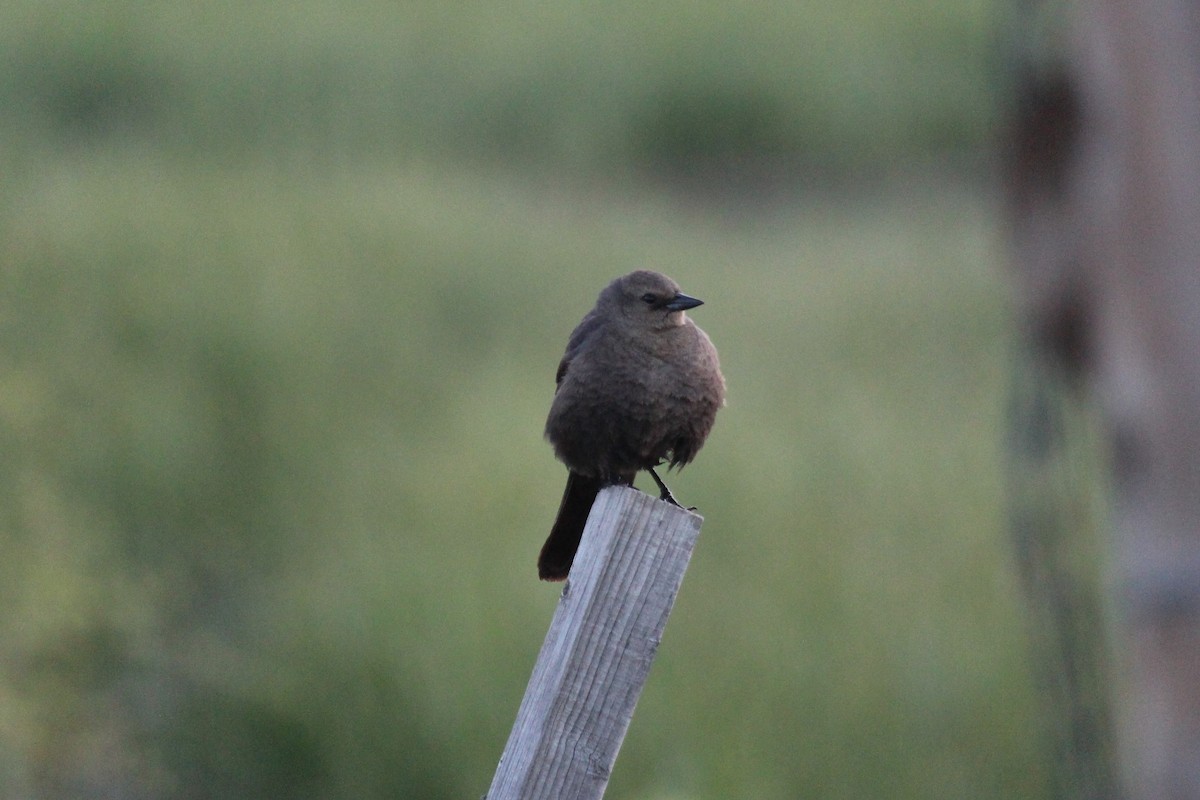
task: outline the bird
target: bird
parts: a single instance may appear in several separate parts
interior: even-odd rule
[[[709,338],[685,313],[704,302],[683,292],[674,280],[656,271],[637,270],[615,279],[600,292],[595,305],[572,332],[556,373],[556,387],[544,434],[568,470],[568,479],[554,524],[537,560],[540,579],[556,582],[567,578],[593,503],[601,489],[610,485],[632,485],[638,471],[648,471],[659,488],[661,500],[679,505],[654,468],[664,463],[675,469],[691,462],[706,440],[725,397],[725,385],[716,350]]]

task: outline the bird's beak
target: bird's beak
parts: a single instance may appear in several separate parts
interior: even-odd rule
[[[702,305],[703,301],[682,293],[677,293],[664,307],[672,311],[681,311],[693,308]]]

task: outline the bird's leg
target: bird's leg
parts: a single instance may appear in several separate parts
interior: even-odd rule
[[[652,467],[648,471],[660,489],[660,499],[680,508],[684,508],[674,497],[668,488]],[[689,511],[694,511],[696,507],[690,507],[685,509]]]

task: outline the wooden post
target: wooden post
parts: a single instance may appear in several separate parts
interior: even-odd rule
[[[584,800],[603,797],[614,762],[646,679],[703,521],[702,517],[626,486],[602,489],[592,509],[583,538],[486,799],[491,800]]]
[[[1194,800],[1200,797],[1200,413],[1200,95],[1200,19],[1195,2],[1184,0],[1099,0],[1072,4],[1043,0],[1012,11],[1013,21],[1029,27],[1019,46],[1018,101],[1013,107],[1008,165],[1009,227],[1018,281],[1021,324],[1041,363],[1057,370],[1056,384],[1090,392],[1081,404],[1096,412],[1108,457],[1112,553],[1109,598],[1118,663],[1115,719],[1125,795],[1136,800]],[[1095,763],[1099,714],[1063,716],[1063,752],[1092,750],[1081,763]],[[1107,644],[1085,644],[1073,624],[1058,651],[1105,657]],[[1087,797],[1119,797],[1120,788],[1102,786]],[[1078,524],[1065,504],[1058,512],[1064,529]],[[1074,613],[1076,606],[1060,595],[1056,604]],[[1064,792],[1087,784],[1072,779],[1064,784]],[[1079,697],[1096,710],[1103,699]]]

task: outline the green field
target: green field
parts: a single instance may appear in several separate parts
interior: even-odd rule
[[[832,11],[784,4],[442,5],[181,5],[9,3],[0,12],[3,180],[0,184],[0,525],[0,797],[464,798],[486,791],[560,589],[537,581],[533,561],[555,511],[565,474],[540,436],[565,338],[607,280],[634,267],[661,269],[708,303],[693,313],[720,349],[730,398],[701,457],[670,482],[707,522],[609,789],[610,799],[1048,797],[1002,501],[1003,408],[1013,351],[996,199],[980,168],[998,103],[989,5],[934,2],[897,6],[860,0]]]

